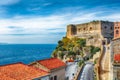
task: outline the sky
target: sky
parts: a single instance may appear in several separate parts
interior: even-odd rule
[[[99,0],[0,0],[0,43],[23,44],[56,44],[66,33],[66,26],[69,24],[77,24],[87,22],[94,20],[99,20],[116,21],[120,21],[120,1],[118,0],[103,0],[105,1]]]

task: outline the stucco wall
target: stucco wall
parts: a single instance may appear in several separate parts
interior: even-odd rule
[[[57,76],[57,80],[65,80],[65,66],[61,67],[51,70],[48,69],[42,65],[36,62],[37,63],[32,64],[33,67],[34,65],[34,67],[42,69],[48,72],[49,72],[50,77],[53,77],[53,80],[54,80],[54,76]],[[41,80],[46,80],[47,78],[48,77],[45,77],[41,78]]]
[[[56,70],[51,72],[50,74],[51,75],[49,76],[54,78],[54,76],[57,76],[57,80],[65,80],[65,67],[64,67],[60,69],[58,69]]]
[[[50,76],[48,75],[46,75],[46,76],[33,79],[34,80],[50,80]]]

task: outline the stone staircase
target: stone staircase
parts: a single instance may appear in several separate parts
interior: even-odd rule
[[[109,76],[110,70],[110,53],[108,49],[108,46],[106,44],[105,48],[104,57],[103,55],[102,64],[102,71],[100,72],[102,72],[101,76],[102,80],[110,80],[110,74]]]

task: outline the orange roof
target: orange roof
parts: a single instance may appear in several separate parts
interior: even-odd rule
[[[67,61],[69,62],[73,62],[75,61],[71,59],[69,60]]]
[[[31,67],[27,65],[21,63],[17,63],[15,64],[11,64],[3,66],[0,66],[0,79],[2,76],[3,79],[1,80],[29,80],[43,76],[47,75],[48,73],[40,69],[37,69],[33,67]]]
[[[2,73],[0,73],[0,80],[16,80],[14,79],[9,77]]]
[[[51,59],[47,59],[38,61],[37,62],[49,69],[53,69],[58,68],[64,66],[66,66],[66,64],[60,60],[56,58],[49,58]]]
[[[120,54],[114,54],[114,60],[120,62]]]

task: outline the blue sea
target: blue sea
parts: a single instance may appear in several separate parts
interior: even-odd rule
[[[56,44],[7,44],[3,45],[0,45],[0,65],[10,64],[18,62],[23,62],[25,64],[29,64],[31,62],[38,60],[46,59],[51,57],[51,53],[52,53],[56,46]]]

